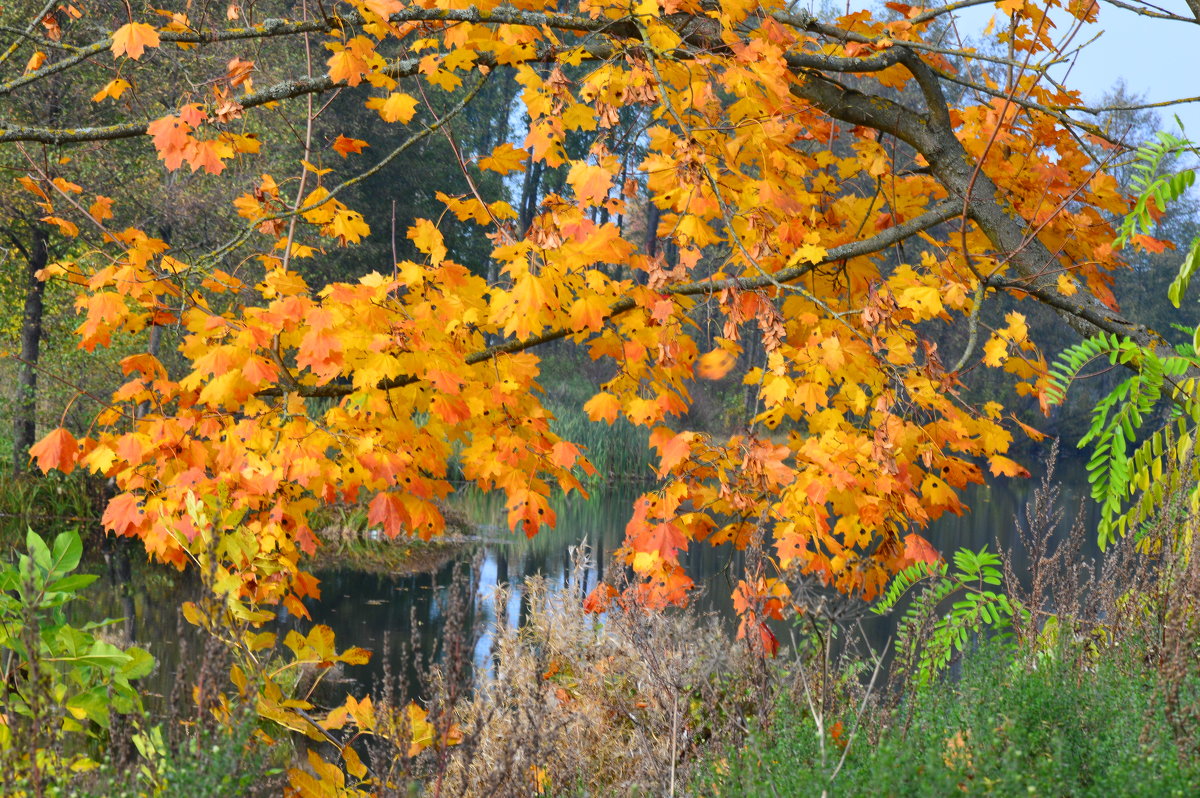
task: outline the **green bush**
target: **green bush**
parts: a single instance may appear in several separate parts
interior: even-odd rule
[[[1178,758],[1155,679],[1138,661],[1131,662],[1114,650],[1092,669],[1071,665],[1068,658],[1043,658],[1033,670],[1017,663],[1010,653],[986,646],[967,656],[959,682],[934,684],[892,710],[868,709],[839,770],[844,743],[856,720],[844,716],[837,740],[826,739],[824,765],[815,727],[802,701],[784,705],[770,730],[754,732],[741,750],[713,762],[696,787],[699,794],[750,796],[947,796],[952,795],[1043,796],[1191,796],[1200,791],[1200,763]]]
[[[68,623],[64,606],[76,598],[96,577],[73,573],[80,563],[84,545],[74,530],[58,534],[51,544],[31,530],[26,539],[27,552],[12,562],[0,564],[0,758],[9,786],[18,785],[33,795],[53,795],[70,773],[86,771],[95,765],[91,752],[106,741],[114,715],[141,711],[141,701],[134,682],[152,671],[155,662],[147,651],[133,646],[122,648],[104,639],[106,622]]]

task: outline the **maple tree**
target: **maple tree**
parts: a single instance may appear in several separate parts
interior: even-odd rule
[[[649,430],[659,482],[636,501],[620,556],[639,577],[631,598],[652,606],[684,602],[692,585],[679,555],[699,543],[759,549],[771,565],[736,586],[743,633],[774,648],[765,620],[786,609],[788,575],[802,573],[870,599],[897,570],[938,557],[919,531],[940,514],[964,510],[958,492],[968,484],[1025,471],[1008,455],[1014,429],[1037,435],[993,402],[973,407],[958,392],[969,368],[1005,369],[1027,395],[1044,396],[1047,368],[1018,309],[990,328],[984,310],[1002,293],[1052,307],[1079,334],[1103,331],[1153,346],[1155,334],[1119,313],[1108,273],[1121,265],[1110,220],[1128,207],[1108,169],[1123,147],[1079,115],[1081,97],[1049,78],[1049,66],[1100,11],[1097,2],[1002,0],[993,9],[1004,56],[945,47],[938,35],[960,4],[926,8],[895,2],[825,20],[781,2],[671,0],[479,3],[354,0],[333,4],[231,2],[219,18],[186,5],[96,11],[84,0],[50,4],[6,50],[0,96],[11,97],[76,72],[73,125],[49,127],[34,119],[0,118],[0,147],[37,147],[98,159],[115,140],[140,140],[168,171],[228,180],[238,220],[215,246],[186,252],[132,223],[133,211],[57,174],[50,159],[28,159],[19,180],[60,234],[80,237],[82,255],[49,264],[42,276],[80,285],[80,346],[90,351],[159,327],[178,331],[178,364],[143,352],[120,361],[125,380],[85,432],[53,431],[31,450],[42,469],[84,467],[118,486],[103,518],[112,533],[140,538],[151,555],[180,567],[201,560],[215,573],[214,588],[249,621],[260,603],[281,602],[302,618],[319,585],[298,564],[316,545],[306,514],[323,502],[368,500],[370,521],[390,535],[441,533],[452,457],[469,483],[505,493],[509,529],[531,535],[554,520],[549,493],[582,489],[588,453],[555,433],[539,396],[539,346],[565,340],[608,366],[610,377],[584,407],[594,422],[624,418]],[[447,138],[467,190],[439,197],[363,278],[313,289],[300,267],[379,234],[346,199],[350,190],[432,137]],[[724,436],[685,427],[693,393],[734,372],[752,390],[757,409],[745,428]],[[517,112],[487,151],[467,152],[456,143],[455,122],[502,73],[520,87]],[[320,115],[332,101],[357,103],[397,132],[368,139],[354,129],[321,132]],[[444,231],[456,223],[480,225],[492,244],[488,263],[459,263]],[[529,174],[554,174],[553,192],[512,205],[510,189]],[[929,330],[961,325],[962,349],[939,352]],[[98,38],[84,20],[96,12],[110,33]],[[700,329],[700,313],[718,317],[715,337]],[[588,601],[598,609],[615,594],[603,586]],[[744,342],[759,341],[763,357],[749,363]],[[289,120],[263,137],[271,113]],[[262,170],[267,156],[294,169]]]

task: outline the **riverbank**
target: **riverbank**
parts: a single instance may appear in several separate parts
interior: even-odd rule
[[[300,566],[314,572],[350,570],[369,575],[388,575],[399,576],[437,571],[459,556],[464,550],[481,542],[470,522],[462,512],[443,504],[439,507],[446,522],[445,533],[429,540],[408,536],[388,537],[381,528],[369,523],[367,509],[363,504],[350,505],[324,505],[312,514],[310,523],[320,544],[315,553],[302,559]]]

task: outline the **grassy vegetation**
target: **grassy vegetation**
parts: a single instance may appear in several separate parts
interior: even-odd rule
[[[713,759],[695,781],[695,794],[733,796],[825,795],[834,796],[947,796],[956,794],[1010,796],[1190,796],[1200,791],[1200,760],[1179,753],[1164,709],[1167,698],[1133,646],[1108,650],[1088,668],[1061,656],[1044,658],[1035,669],[1017,660],[1010,649],[985,645],[972,651],[962,662],[961,679],[944,681],[889,707],[876,706],[858,718],[852,711],[834,718],[833,725],[820,731],[807,707],[784,700],[767,725],[756,729],[741,748]]]
[[[635,603],[613,603],[603,617],[583,611],[587,569],[580,563],[564,588],[533,578],[521,587],[522,625],[513,629],[502,616],[489,628],[490,650],[480,668],[473,585],[447,591],[439,614],[449,619],[419,683],[396,688],[387,677],[371,696],[380,712],[400,710],[409,695],[419,695],[431,718],[461,729],[460,741],[411,753],[363,735],[363,756],[396,786],[393,795],[517,796],[674,795],[711,796],[948,796],[1186,796],[1200,793],[1200,558],[1191,518],[1174,511],[1146,530],[1140,547],[1127,540],[1094,565],[1079,556],[1082,526],[1063,542],[1055,531],[1055,491],[1047,482],[1032,503],[1023,542],[1039,569],[1025,585],[1013,577],[1010,559],[1002,588],[1028,613],[1015,613],[1005,637],[975,637],[956,658],[928,679],[903,662],[883,665],[878,653],[857,644],[863,604],[829,593],[798,574],[788,574],[798,615],[779,657],[766,657],[759,643],[736,639],[731,629],[690,609],[651,614]],[[97,769],[73,776],[68,795],[175,795],[262,794],[303,757],[301,745],[264,750],[254,741],[265,722],[247,714],[222,725],[211,713],[222,691],[232,707],[249,712],[226,683],[230,654],[214,639],[195,682],[207,685],[199,706],[191,696],[176,696],[161,715],[135,715],[98,734]],[[936,630],[901,606],[901,626],[914,647],[928,646]],[[347,508],[344,528],[368,535],[362,513]],[[953,616],[951,603],[934,604],[937,617]],[[344,531],[346,548],[369,546]]]
[[[80,470],[66,476],[56,471],[48,474],[32,473],[13,475],[8,467],[0,470],[0,548],[8,552],[24,543],[26,531],[32,529],[40,534],[49,535],[68,527],[86,528],[98,525],[102,506],[100,485]]]
[[[564,352],[552,352],[542,362],[543,376],[540,382],[547,391],[543,401],[554,417],[551,427],[559,435],[586,448],[586,455],[598,471],[591,479],[596,482],[649,480],[653,475],[654,460],[648,446],[648,429],[635,426],[620,416],[612,426],[604,422],[592,422],[582,407],[599,389],[599,375],[592,373],[593,366],[576,352]]]

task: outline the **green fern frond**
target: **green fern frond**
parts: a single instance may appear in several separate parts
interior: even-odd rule
[[[1159,213],[1165,211],[1167,204],[1183,195],[1195,180],[1195,171],[1188,169],[1169,174],[1159,174],[1164,161],[1170,156],[1190,149],[1190,143],[1164,132],[1158,132],[1156,142],[1148,142],[1139,147],[1132,169],[1130,183],[1138,194],[1133,208],[1122,221],[1115,243],[1117,247],[1124,246],[1134,235],[1147,234],[1153,230],[1155,224],[1151,208],[1156,205]]]
[[[1011,626],[1011,619],[1021,608],[1002,593],[983,588],[984,585],[998,586],[1002,583],[1001,558],[985,548],[979,551],[959,550],[953,555],[954,571],[951,575],[946,562],[914,564],[898,573],[873,609],[880,614],[891,611],[905,594],[915,586],[924,582],[925,586],[912,600],[902,617],[896,632],[897,667],[910,672],[920,686],[928,684],[942,672],[956,653],[962,651],[972,635],[982,633],[985,627],[1004,635]],[[956,593],[958,598],[944,615],[939,615],[939,606]]]
[[[875,605],[870,609],[877,614],[884,615],[893,610],[903,596],[915,585],[926,578],[945,575],[947,571],[946,562],[940,561],[933,563],[920,561],[911,565],[894,575],[883,596],[878,599]]]

